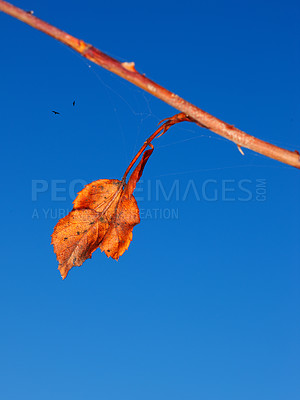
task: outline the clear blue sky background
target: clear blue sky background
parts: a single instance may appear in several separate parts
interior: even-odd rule
[[[295,400],[300,398],[299,238],[300,171],[245,150],[244,158],[233,144],[189,123],[175,127],[155,143],[156,149],[146,168],[136,195],[143,213],[142,223],[135,228],[130,248],[118,262],[109,259],[98,250],[82,267],[73,269],[65,281],[61,280],[50,239],[58,214],[72,208],[73,194],[83,188],[81,183],[103,178],[120,178],[134,153],[154,129],[159,120],[175,114],[175,110],[117,77],[88,62],[63,45],[1,12],[0,106],[2,214],[0,299],[1,303],[1,332],[0,395],[2,399],[57,400],[97,399],[114,400],[200,400]],[[139,2],[135,1],[15,0],[14,5],[35,11],[35,15],[96,46],[122,61],[135,61],[138,70],[214,115],[256,136],[292,150],[300,149],[299,44],[299,4],[295,1],[200,1],[179,3],[163,1]],[[50,110],[58,110],[62,115],[53,116]],[[36,180],[43,191],[36,193]]]

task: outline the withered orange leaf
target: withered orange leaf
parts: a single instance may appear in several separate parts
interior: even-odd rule
[[[52,235],[52,241],[59,265],[59,269],[63,280],[73,266],[81,266],[86,259],[91,257],[93,252],[99,247],[107,256],[117,260],[127,250],[132,239],[132,233],[134,226],[140,222],[139,209],[133,194],[136,185],[142,175],[145,166],[154,149],[152,143],[153,139],[162,135],[173,125],[184,121],[193,121],[187,115],[180,113],[160,122],[164,122],[144,143],[125,171],[122,180],[110,179],[101,179],[87,185],[78,195],[74,201],[74,206],[72,211],[58,222]],[[132,173],[126,185],[126,179],[128,174],[141,155],[143,155],[139,163]],[[146,150],[149,145],[150,149]]]
[[[52,236],[52,241],[59,265],[59,269],[63,279],[66,277],[70,269],[74,266],[81,266],[86,259],[91,258],[93,252],[99,247],[108,256],[117,260],[128,248],[132,238],[132,228],[140,222],[139,211],[138,206],[133,194],[136,185],[142,174],[145,165],[153,151],[153,147],[144,152],[141,160],[131,175],[127,184],[125,183],[126,173],[122,181],[114,179],[102,179],[88,184],[78,195],[74,201],[74,206],[72,211],[58,222],[54,229]]]

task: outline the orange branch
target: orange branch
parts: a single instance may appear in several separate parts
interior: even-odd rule
[[[107,55],[91,45],[66,33],[23,10],[12,5],[2,0],[0,0],[0,10],[51,36],[61,42],[67,45],[91,61],[123,78],[165,102],[183,113],[199,125],[206,128],[235,143],[239,148],[244,147],[289,165],[300,168],[300,160],[299,153],[286,150],[256,138],[213,116],[190,103],[136,71],[133,63],[122,63]]]

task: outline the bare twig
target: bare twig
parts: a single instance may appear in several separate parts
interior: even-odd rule
[[[244,147],[289,165],[300,168],[300,160],[299,153],[286,150],[256,138],[228,124],[195,106],[136,71],[134,63],[122,63],[107,55],[91,45],[70,35],[63,31],[47,23],[31,14],[4,1],[0,0],[0,10],[18,19],[60,41],[78,52],[86,58],[104,68],[116,74],[160,99],[190,117],[196,123],[200,126],[204,127],[222,136],[235,143],[239,148]]]

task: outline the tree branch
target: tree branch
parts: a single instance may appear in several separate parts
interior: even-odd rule
[[[70,47],[91,61],[123,78],[158,98],[190,117],[196,123],[200,126],[204,127],[233,142],[239,147],[244,147],[289,165],[300,168],[300,159],[299,152],[294,152],[286,150],[256,138],[213,116],[190,103],[136,71],[134,63],[122,63],[107,55],[91,45],[70,35],[63,31],[49,24],[27,12],[4,1],[0,0],[0,10],[12,16],[45,33]]]

